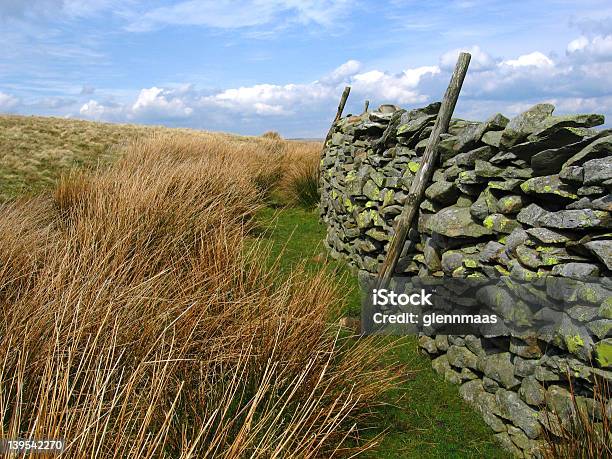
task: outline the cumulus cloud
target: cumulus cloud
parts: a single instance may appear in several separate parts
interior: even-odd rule
[[[113,104],[109,105],[92,99],[80,108],[80,115],[92,119],[105,119],[115,121],[121,118],[131,121],[144,122],[163,120],[204,120],[210,117],[212,113],[223,113],[240,118],[253,116],[260,117],[288,117],[298,114],[323,112],[336,101],[345,84],[352,85],[352,97],[361,100],[367,98],[385,102],[406,104],[426,102],[427,96],[419,91],[418,86],[423,78],[440,74],[440,69],[436,66],[428,66],[411,69],[395,74],[377,70],[371,70],[359,73],[362,64],[353,60],[349,60],[318,80],[309,83],[280,85],[264,84],[225,89],[211,94],[205,94],[188,85],[178,88],[166,88],[154,87],[142,89],[133,103]]]
[[[179,118],[188,118],[193,114],[193,110],[182,97],[181,91],[170,90],[154,87],[146,89],[142,89],[131,108],[131,116],[137,119],[155,119],[160,117],[164,117],[174,119]]]
[[[588,37],[583,35],[571,41],[568,45],[566,51],[569,56],[583,60],[607,61],[612,59],[612,34],[607,35],[597,35],[593,37]]]
[[[508,66],[517,68],[521,67],[525,67],[548,68],[554,66],[554,62],[548,57],[544,54],[538,51],[536,51],[531,53],[519,56],[515,59],[511,59],[502,61],[499,65],[504,66]]]
[[[479,47],[479,46],[475,45],[468,48],[458,48],[444,53],[440,58],[440,67],[445,70],[453,70],[456,64],[460,52],[469,52],[471,55],[470,66],[470,70],[475,71],[487,70],[495,66],[495,59]]]
[[[4,111],[9,112],[16,108],[20,103],[20,99],[14,96],[0,91],[0,111]]]

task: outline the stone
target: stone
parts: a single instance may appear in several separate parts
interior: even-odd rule
[[[524,142],[515,145],[509,150],[520,158],[530,161],[532,157],[539,153],[547,150],[554,149],[570,144],[582,141],[586,137],[591,137],[597,133],[593,129],[565,127],[558,130],[546,136],[539,138],[529,138]]]
[[[557,385],[552,385],[547,388],[545,396],[547,408],[555,415],[562,419],[569,419],[574,413],[574,407],[571,394],[567,389]]]
[[[612,240],[597,240],[595,241],[591,241],[584,244],[586,248],[596,255],[599,260],[606,265],[609,270],[612,270]]]
[[[444,352],[448,350],[449,346],[448,337],[445,335],[436,335],[434,339],[436,346],[440,351]]]
[[[493,165],[490,162],[481,160],[476,160],[474,166],[475,167],[474,172],[477,177],[490,178],[500,177],[505,170],[501,168]]]
[[[390,235],[386,232],[373,228],[366,231],[366,234],[372,238],[378,241],[389,241],[390,239]]]
[[[507,149],[519,143],[538,129],[538,125],[546,118],[550,116],[554,110],[553,104],[537,104],[526,111],[511,119],[503,131],[500,143],[501,148]]]
[[[555,175],[535,177],[527,180],[519,186],[524,193],[533,195],[537,194],[554,195],[562,198],[573,199],[577,199],[577,195],[571,191],[571,190],[567,185],[560,181],[559,176],[555,174]]]
[[[507,431],[512,441],[521,451],[521,457],[525,457],[524,456],[522,451],[530,447],[531,442],[522,430],[511,425],[507,427]]]
[[[501,252],[505,250],[505,246],[497,241],[489,241],[485,247],[482,251],[479,256],[479,261],[485,263],[489,263],[495,261],[498,257]]]
[[[469,208],[463,207],[450,206],[433,215],[429,222],[429,229],[433,232],[449,237],[469,237],[476,238],[487,235],[492,234],[491,230],[477,223],[472,219]]]
[[[530,140],[535,140],[539,138],[545,137],[558,130],[565,127],[586,127],[588,128],[598,126],[604,123],[604,116],[599,114],[579,114],[575,115],[551,116],[546,118],[541,121],[534,131],[529,137]]]
[[[612,320],[606,319],[596,320],[588,323],[587,327],[592,334],[596,336],[600,340],[609,336],[612,329]]]
[[[585,186],[578,188],[577,193],[575,193],[579,196],[599,196],[605,193],[606,191],[604,187],[598,186],[590,185],[592,186]]]
[[[605,300],[604,299],[599,307],[598,312],[599,316],[605,319],[612,319],[612,296],[608,296]]]
[[[577,142],[546,150],[536,154],[531,159],[531,165],[535,175],[548,175],[558,173],[564,168],[567,161],[590,144],[609,133],[602,131],[594,136],[583,139]]]
[[[509,254],[513,253],[519,245],[526,243],[529,239],[529,235],[526,231],[521,228],[515,228],[506,238],[505,244],[506,246],[506,252]]]
[[[419,346],[430,354],[436,354],[438,351],[437,346],[436,348],[435,341],[430,337],[426,336],[422,335],[424,336],[419,336],[418,341]]]
[[[545,228],[531,228],[526,230],[528,234],[544,244],[561,244],[566,242],[570,240],[568,237],[558,232]]]
[[[524,201],[522,196],[518,195],[508,195],[499,199],[497,203],[497,208],[500,213],[505,214],[513,214],[518,212],[522,209]]]
[[[484,146],[473,150],[463,153],[457,155],[449,161],[450,163],[458,166],[467,167],[474,167],[477,160],[486,161],[492,157],[495,153],[493,149],[489,146]]]
[[[567,205],[566,209],[570,210],[585,209],[593,209],[592,202],[589,198],[583,197],[582,198]]]
[[[459,193],[454,183],[445,181],[439,181],[432,183],[425,191],[425,195],[427,198],[445,205],[451,204],[455,202]]]
[[[444,375],[446,371],[447,370],[451,369],[446,354],[442,354],[442,355],[436,358],[431,361],[431,365],[434,371],[440,375]]]
[[[500,389],[495,396],[500,409],[500,416],[511,421],[516,426],[522,429],[529,438],[534,439],[540,436],[542,430],[538,420],[538,416],[537,411],[529,407],[526,403],[522,401],[517,393],[511,391]]]
[[[396,133],[397,137],[412,137],[416,133],[420,131],[426,126],[434,121],[437,115],[425,115],[416,117],[411,119],[407,116],[409,112],[407,112],[402,115],[401,120]],[[407,120],[405,122],[405,116]]]
[[[520,382],[514,375],[514,367],[511,362],[510,357],[511,355],[508,351],[503,353],[493,354],[482,357],[478,360],[478,370],[482,371],[486,376],[498,382],[503,386],[508,389],[514,388],[520,384]]]
[[[584,171],[583,167],[577,166],[569,166],[560,170],[559,175],[560,180],[567,183],[576,184],[581,184],[584,180]]]
[[[363,188],[363,194],[369,199],[374,201],[382,199],[381,198],[381,194],[380,190],[373,180],[368,180],[365,184]]]
[[[475,146],[487,131],[496,131],[503,130],[508,123],[509,120],[501,114],[499,113],[492,116],[483,123],[478,123],[467,126],[458,136],[458,140],[455,149],[458,151],[464,151]]]
[[[543,355],[542,349],[536,336],[524,336],[521,338],[515,337],[511,337],[510,341],[510,345],[509,349],[512,354],[517,355],[524,358],[531,359],[538,358]]]
[[[593,283],[581,282],[577,290],[577,296],[579,300],[585,302],[593,304],[600,304],[612,295],[612,292],[611,292],[598,283]]]
[[[501,131],[488,131],[482,136],[481,141],[486,144],[493,147],[498,148],[499,148],[503,132]]]
[[[599,159],[593,159],[588,161],[583,164],[584,174],[584,185],[600,184],[607,180],[612,179],[612,156]]]
[[[612,212],[612,196],[611,194],[607,194],[606,196],[596,199],[592,201],[592,208],[609,212]]]
[[[447,352],[447,359],[450,364],[455,367],[462,368],[467,367],[473,369],[477,369],[477,364],[478,360],[477,356],[470,351],[466,347],[451,345]]]
[[[358,250],[362,252],[367,253],[373,252],[377,250],[377,247],[372,241],[360,239],[355,240],[355,246]]]
[[[515,375],[523,378],[534,374],[537,364],[538,360],[524,359],[520,357],[514,357],[514,365]]]
[[[505,451],[506,450],[512,457],[519,458],[525,457],[522,452],[514,443],[507,432],[502,432],[494,434],[496,440],[502,447]]]
[[[596,265],[588,263],[582,263],[572,262],[570,263],[560,264],[553,267],[552,274],[561,276],[580,280],[588,277],[599,276],[599,267]]]
[[[545,212],[538,217],[537,222],[541,226],[558,229],[586,229],[598,227],[608,228],[610,225],[610,216],[607,212],[599,211],[595,211],[588,209],[581,209],[579,210],[562,210],[555,212]]]
[[[488,184],[489,188],[497,190],[506,191],[514,191],[518,189],[523,182],[523,180],[517,179],[507,179],[502,181],[489,181]]]
[[[441,266],[443,271],[448,274],[452,273],[453,271],[462,266],[464,255],[459,252],[447,251],[442,254],[441,262]]]
[[[594,159],[609,155],[609,152],[612,151],[612,135],[607,135],[607,136],[599,138],[588,145],[571,157],[563,164],[562,169],[571,166],[580,166],[591,159]]]
[[[570,317],[564,314],[557,330],[557,335],[559,339],[565,346],[569,352],[583,359],[588,361],[591,356],[593,341],[585,327],[574,323]]]
[[[521,264],[529,268],[536,269],[544,264],[540,257],[537,251],[526,246],[522,244],[516,248],[515,252],[518,259]]]
[[[598,308],[596,307],[580,305],[576,305],[566,310],[567,314],[573,319],[580,322],[588,322],[592,320],[597,317],[598,313]]]
[[[483,220],[483,225],[487,228],[498,233],[504,233],[509,234],[516,228],[520,227],[520,224],[516,220],[510,219],[504,215],[499,213],[495,213],[490,215]]]
[[[541,216],[545,215],[548,212],[536,204],[530,204],[519,212],[517,216],[517,220],[521,223],[525,224],[529,226],[538,226],[537,223]]]

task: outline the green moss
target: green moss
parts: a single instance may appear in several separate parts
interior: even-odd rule
[[[420,164],[416,162],[412,161],[411,160],[408,164],[408,167],[411,172],[416,173],[418,170],[420,166]]]
[[[542,259],[543,264],[547,266],[550,266],[555,265],[560,263],[560,260],[557,258],[553,256],[543,256]]]
[[[596,354],[596,359],[598,363],[601,367],[606,368],[612,367],[612,340],[608,339],[609,340],[604,340],[596,344],[595,348]]]
[[[569,352],[576,354],[579,350],[579,348],[583,347],[584,346],[584,342],[580,335],[573,335],[575,336],[571,336],[565,337],[565,343]]]
[[[494,219],[492,216],[487,216],[483,222],[483,225],[487,228],[492,229],[494,225]]]
[[[391,190],[387,190],[384,195],[383,200],[383,206],[386,206],[392,203],[393,203],[394,197],[394,192]]]
[[[495,265],[495,269],[501,274],[505,276],[511,275],[510,274],[510,272],[506,269],[503,267],[499,265]]]
[[[344,205],[347,212],[352,212],[355,208],[355,207],[350,199],[351,198],[345,197],[344,200]]]
[[[469,268],[476,268],[478,267],[478,263],[476,260],[470,259],[465,259],[463,262],[464,266],[468,267]]]

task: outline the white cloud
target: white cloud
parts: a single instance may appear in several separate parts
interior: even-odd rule
[[[435,75],[441,72],[438,66],[426,66],[407,70],[399,74],[393,74],[376,70],[354,75],[350,81],[355,91],[364,95],[369,98],[402,104],[416,103],[425,101],[427,97],[419,92],[417,88],[422,78],[427,75]]]
[[[142,89],[139,94],[131,109],[132,116],[138,119],[146,119],[162,117],[173,118],[187,118],[193,114],[193,110],[181,96],[183,91],[174,91],[153,87],[146,89]]]
[[[128,119],[125,109],[125,107],[120,104],[107,103],[107,104],[100,103],[94,100],[90,100],[90,101],[82,105],[79,112],[82,117],[98,121],[127,121]]]
[[[502,61],[499,65],[504,66],[502,65],[513,67],[528,67],[545,68],[554,66],[554,62],[548,57],[539,51],[536,51],[528,54],[522,55],[515,59],[506,60]]]
[[[475,71],[479,71],[489,69],[495,65],[495,61],[490,55],[484,52],[479,46],[475,45],[469,48],[458,48],[444,53],[440,58],[440,68],[447,70],[453,70],[456,64],[460,52],[469,52],[471,55],[470,66],[470,70]]]
[[[0,111],[10,111],[15,108],[20,104],[20,100],[16,97],[6,93],[0,91]]]
[[[599,35],[589,38],[583,35],[572,41],[568,45],[566,51],[570,57],[586,60],[612,60],[612,34],[608,35]]]

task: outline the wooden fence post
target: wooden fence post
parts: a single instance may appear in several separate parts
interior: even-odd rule
[[[351,86],[346,86],[342,94],[335,118],[331,125],[327,135],[325,139],[324,146],[331,137],[332,136],[333,128],[335,124],[341,117],[343,111],[350,92]]]
[[[391,241],[387,255],[381,267],[378,278],[378,288],[386,288],[393,275],[411,225],[417,213],[426,188],[432,176],[438,157],[437,147],[439,143],[441,134],[447,131],[469,64],[471,56],[469,53],[460,53],[459,58],[444,97],[432,131],[418,170],[411,184],[404,208],[396,224],[395,233]]]
[[[369,105],[370,101],[366,99],[365,102],[363,114],[364,112],[364,114],[368,112]]]

